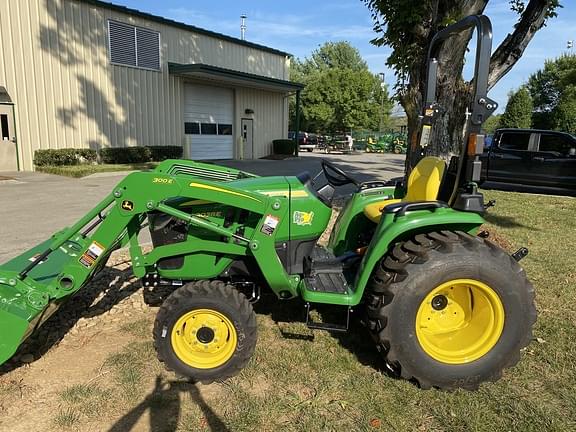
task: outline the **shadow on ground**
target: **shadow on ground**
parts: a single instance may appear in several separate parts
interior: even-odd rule
[[[526,225],[517,221],[516,218],[506,216],[491,214],[488,212],[484,215],[484,219],[488,222],[498,227],[505,228],[528,228],[535,231],[540,231],[540,229],[536,227]]]
[[[182,414],[181,405],[181,397],[187,394],[196,405],[201,409],[203,416],[202,421],[211,432],[225,432],[229,431],[226,425],[214,412],[202,397],[196,385],[180,381],[169,381],[163,382],[162,377],[157,376],[154,389],[146,396],[144,400],[119,419],[109,430],[109,432],[122,432],[131,431],[144,415],[149,411],[149,431],[154,432],[171,432],[177,429]]]
[[[361,364],[372,368],[393,378],[398,376],[389,370],[366,328],[361,321],[363,314],[363,307],[360,305],[351,312],[348,331],[344,332],[336,331],[329,332],[331,336],[337,340],[341,346],[353,354]],[[300,299],[288,300],[278,300],[273,294],[263,295],[261,300],[253,306],[257,314],[269,316],[276,323],[282,336],[287,339],[306,340],[314,344],[314,334],[322,330],[315,330],[307,329],[301,332],[297,332],[292,329],[288,330],[284,328],[293,323],[302,323],[306,321],[306,310],[304,302]],[[319,317],[321,322],[342,325],[346,325],[346,308],[336,306],[319,304],[314,306],[312,313]],[[331,355],[329,352],[324,355]]]

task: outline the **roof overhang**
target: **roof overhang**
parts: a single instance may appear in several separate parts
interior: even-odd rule
[[[0,87],[0,104],[12,104],[13,102],[7,91],[5,87],[1,86]]]
[[[198,80],[211,81],[215,81],[223,84],[241,87],[247,87],[277,92],[287,93],[302,90],[305,86],[299,83],[253,74],[218,67],[204,64],[186,64],[168,63],[170,74],[175,75],[192,78]]]

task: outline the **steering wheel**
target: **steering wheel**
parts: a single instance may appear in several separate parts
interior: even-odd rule
[[[323,172],[328,183],[335,187],[337,187],[352,183],[360,188],[361,183],[352,177],[347,174],[341,169],[326,160],[322,160],[321,164]]]

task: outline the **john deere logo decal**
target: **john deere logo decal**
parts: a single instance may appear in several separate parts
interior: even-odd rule
[[[293,223],[300,226],[311,225],[313,220],[314,214],[314,212],[305,212],[295,211],[293,214]]]
[[[122,209],[123,209],[127,211],[132,211],[134,207],[134,205],[132,201],[124,200],[121,205]]]

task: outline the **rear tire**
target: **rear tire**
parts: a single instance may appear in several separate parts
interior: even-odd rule
[[[253,354],[257,339],[257,331],[256,318],[251,305],[243,294],[220,281],[197,281],[185,285],[174,291],[165,301],[158,312],[154,326],[154,344],[158,358],[170,370],[193,381],[208,384],[215,381],[222,381],[238,374],[246,365]]]
[[[405,379],[416,380],[422,388],[463,389],[475,390],[483,381],[495,381],[501,377],[503,370],[516,364],[520,358],[520,350],[529,344],[532,338],[532,327],[536,320],[536,310],[534,304],[534,290],[518,263],[501,249],[489,242],[462,232],[443,231],[417,235],[410,240],[398,244],[376,267],[369,282],[367,302],[367,320],[369,329],[388,366]]]

